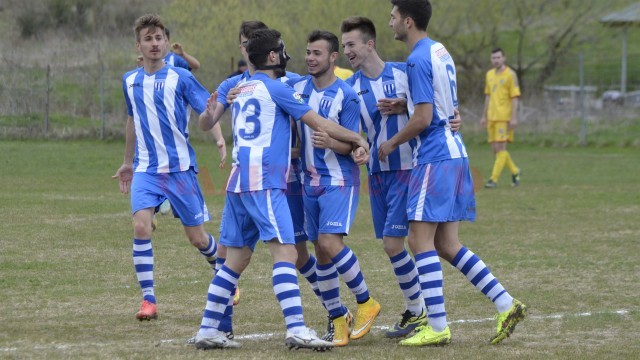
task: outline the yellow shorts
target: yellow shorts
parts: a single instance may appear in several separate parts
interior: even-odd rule
[[[513,142],[514,137],[514,133],[513,129],[508,129],[508,121],[489,121],[487,126],[488,136],[488,143],[499,142]]]

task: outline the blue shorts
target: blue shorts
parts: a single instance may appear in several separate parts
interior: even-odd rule
[[[258,240],[269,241],[276,239],[283,244],[295,244],[292,222],[284,190],[280,189],[270,189],[265,190],[237,193],[227,192],[226,200],[220,227],[220,244],[232,247],[241,247],[248,246],[253,251]]]
[[[198,226],[211,219],[197,180],[195,171],[192,169],[186,171],[170,173],[151,174],[140,172],[135,172],[133,176],[131,187],[131,206],[133,214],[143,209],[152,208],[156,208],[166,200],[167,198],[171,204],[173,211],[175,217],[179,218],[184,226]]]
[[[304,185],[304,205],[307,233],[311,241],[317,241],[319,233],[347,235],[353,222],[356,213],[359,196],[359,186],[316,186]]]
[[[458,158],[431,163],[417,165],[412,171],[410,178],[407,205],[408,221],[439,222],[475,221],[476,208],[473,182],[469,167],[468,158]]]
[[[407,193],[411,170],[400,170],[398,171],[389,171],[379,172],[369,175],[369,195],[374,229],[376,238],[381,239],[385,236],[398,237],[404,237],[408,235],[407,200]]]
[[[296,180],[287,183],[287,187],[286,196],[290,211],[293,224],[295,240],[296,243],[307,241],[308,237],[304,227],[305,221],[304,213],[303,194],[302,185],[299,179],[299,174]]]

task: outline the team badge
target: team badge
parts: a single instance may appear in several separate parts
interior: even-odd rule
[[[304,102],[304,101],[301,95],[299,95],[301,94],[296,92],[293,96],[296,101],[301,104],[305,103]]]
[[[382,87],[386,97],[394,97],[396,88],[395,85],[395,81],[391,80],[390,81],[386,81],[382,83]]]
[[[165,80],[163,79],[158,79],[160,80],[155,80],[154,85],[154,89],[157,91],[162,91],[164,88],[165,84]]]
[[[332,104],[333,100],[333,98],[327,96],[323,96],[319,103],[321,109],[325,109],[326,110],[330,108]]]

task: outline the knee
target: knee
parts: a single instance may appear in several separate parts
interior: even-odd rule
[[[205,249],[209,246],[210,237],[205,233],[197,235],[191,235],[189,236],[189,240],[191,244],[199,249]]]
[[[390,257],[390,258],[399,254],[405,249],[404,246],[404,241],[403,239],[400,241],[384,241],[383,246],[383,248],[388,257]]]
[[[148,224],[143,221],[139,221],[134,220],[134,236],[139,239],[147,239],[151,238],[152,232],[153,231],[151,222]]]

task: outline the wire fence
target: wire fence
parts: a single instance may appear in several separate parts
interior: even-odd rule
[[[90,138],[105,139],[122,137],[126,118],[126,110],[121,87],[122,75],[128,69],[115,69],[101,63],[80,66],[51,64],[43,67],[27,67],[0,63],[0,138]],[[640,106],[640,52],[629,52],[627,62],[626,93],[620,93],[621,76],[619,55],[588,53],[582,53],[567,59],[555,69],[554,75],[546,81],[543,89],[533,90],[528,88],[529,78],[522,79],[523,87],[522,105],[520,109],[520,123],[527,131],[540,133],[563,131],[578,134],[585,129],[576,128],[575,121],[559,127],[557,122],[585,118],[590,125],[616,118],[638,118],[637,111]],[[465,123],[469,122],[471,130],[475,129],[474,120],[480,118],[484,100],[480,95],[471,99],[460,99]],[[190,133],[196,138],[209,138],[191,122],[195,129]],[[228,118],[223,123],[224,130],[229,133]],[[477,78],[484,79],[484,74],[478,74]]]

